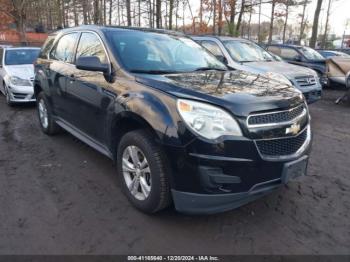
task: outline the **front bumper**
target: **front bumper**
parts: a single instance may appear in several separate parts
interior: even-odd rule
[[[36,100],[34,93],[34,89],[33,86],[19,86],[9,85],[8,88],[8,90],[10,97],[11,102],[21,103],[30,102],[35,102]]]
[[[298,159],[290,162],[285,163],[279,178],[263,182],[256,184],[247,191],[238,193],[216,194],[202,194],[185,192],[174,190],[172,190],[172,195],[176,210],[183,213],[194,214],[211,214],[231,210],[239,207],[257,199],[270,193],[278,188],[282,185],[288,183],[290,179],[287,175],[287,169],[293,164],[302,162],[306,163],[305,170],[308,162],[308,156],[304,155]],[[219,174],[215,177],[224,177]]]
[[[299,150],[295,154],[275,157],[276,158],[268,157],[264,154],[265,150],[261,150],[261,144],[256,140],[243,137],[234,139],[225,139],[213,143],[209,143],[201,139],[196,139],[187,144],[185,148],[175,147],[165,147],[172,167],[173,173],[170,180],[175,207],[178,211],[186,213],[198,213],[207,214],[225,211],[238,207],[269,193],[287,182],[284,175],[287,166],[291,163],[307,158],[311,147],[312,140],[310,126],[308,126],[295,137],[296,141],[303,135],[305,130],[307,135],[304,143],[298,146]],[[287,149],[293,144],[286,143]],[[280,150],[280,145],[277,146],[276,150]]]

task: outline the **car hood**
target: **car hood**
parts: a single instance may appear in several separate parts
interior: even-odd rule
[[[26,79],[28,80],[34,77],[34,66],[31,64],[27,64],[25,65],[6,65],[6,70],[9,75],[18,77],[22,79]]]
[[[244,71],[207,71],[201,72],[161,75],[150,75],[140,74],[136,75],[136,80],[141,83],[161,90],[180,98],[199,100],[218,105],[227,109],[237,116],[247,116],[252,112],[276,109],[288,108],[303,102],[303,97],[299,91],[292,87],[277,81]]]
[[[257,70],[265,72],[272,72],[282,74],[288,78],[289,79],[293,79],[296,77],[312,75],[316,75],[315,71],[311,69],[304,67],[287,63],[285,62],[276,61],[273,61],[269,62],[253,62],[245,63],[245,65]]]

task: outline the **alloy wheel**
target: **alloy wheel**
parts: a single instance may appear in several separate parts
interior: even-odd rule
[[[123,175],[127,187],[132,195],[137,199],[141,201],[147,199],[151,191],[151,171],[147,160],[144,154],[141,149],[136,146],[131,145],[131,146],[126,147],[123,153],[122,161],[122,165]]]
[[[38,107],[40,122],[44,129],[48,128],[48,115],[46,105],[44,100],[42,99],[41,98],[38,104]]]

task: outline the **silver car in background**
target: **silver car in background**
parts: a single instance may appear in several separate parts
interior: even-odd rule
[[[37,58],[40,52],[40,48],[32,47],[0,47],[0,90],[6,97],[6,101],[9,105],[13,105],[14,103],[31,102],[37,101],[35,99],[33,86],[34,74],[34,68],[33,63]]]
[[[192,39],[203,46],[213,54],[220,60],[232,68],[263,75],[292,85],[301,91],[304,95],[308,103],[313,103],[321,98],[322,88],[318,75],[314,70],[304,67],[290,64],[283,61],[278,61],[268,52],[253,42],[248,40],[238,38],[215,36],[192,36]]]

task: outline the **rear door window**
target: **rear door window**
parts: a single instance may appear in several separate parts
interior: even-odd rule
[[[298,52],[294,49],[290,48],[281,48],[281,55],[280,55],[282,58],[292,60],[298,57],[299,56],[300,56]]]
[[[269,48],[268,46],[268,51],[273,53],[274,54],[279,55],[277,56],[281,56],[281,48],[280,48],[276,46],[270,46]]]
[[[98,36],[97,36],[93,33],[82,33],[81,38],[80,38],[77,50],[76,58],[88,56],[95,56],[99,58],[101,62],[105,64],[108,63],[107,56],[102,43],[101,42]]]
[[[40,53],[39,57],[44,59],[48,59],[48,54],[52,47],[55,39],[55,36],[51,35],[52,36],[48,36],[47,40],[46,40]]]
[[[56,45],[52,50],[50,54],[50,58],[56,60],[62,61],[68,63],[73,63],[74,61],[74,51],[75,45],[79,35],[78,33],[71,33],[65,35],[61,37]]]

